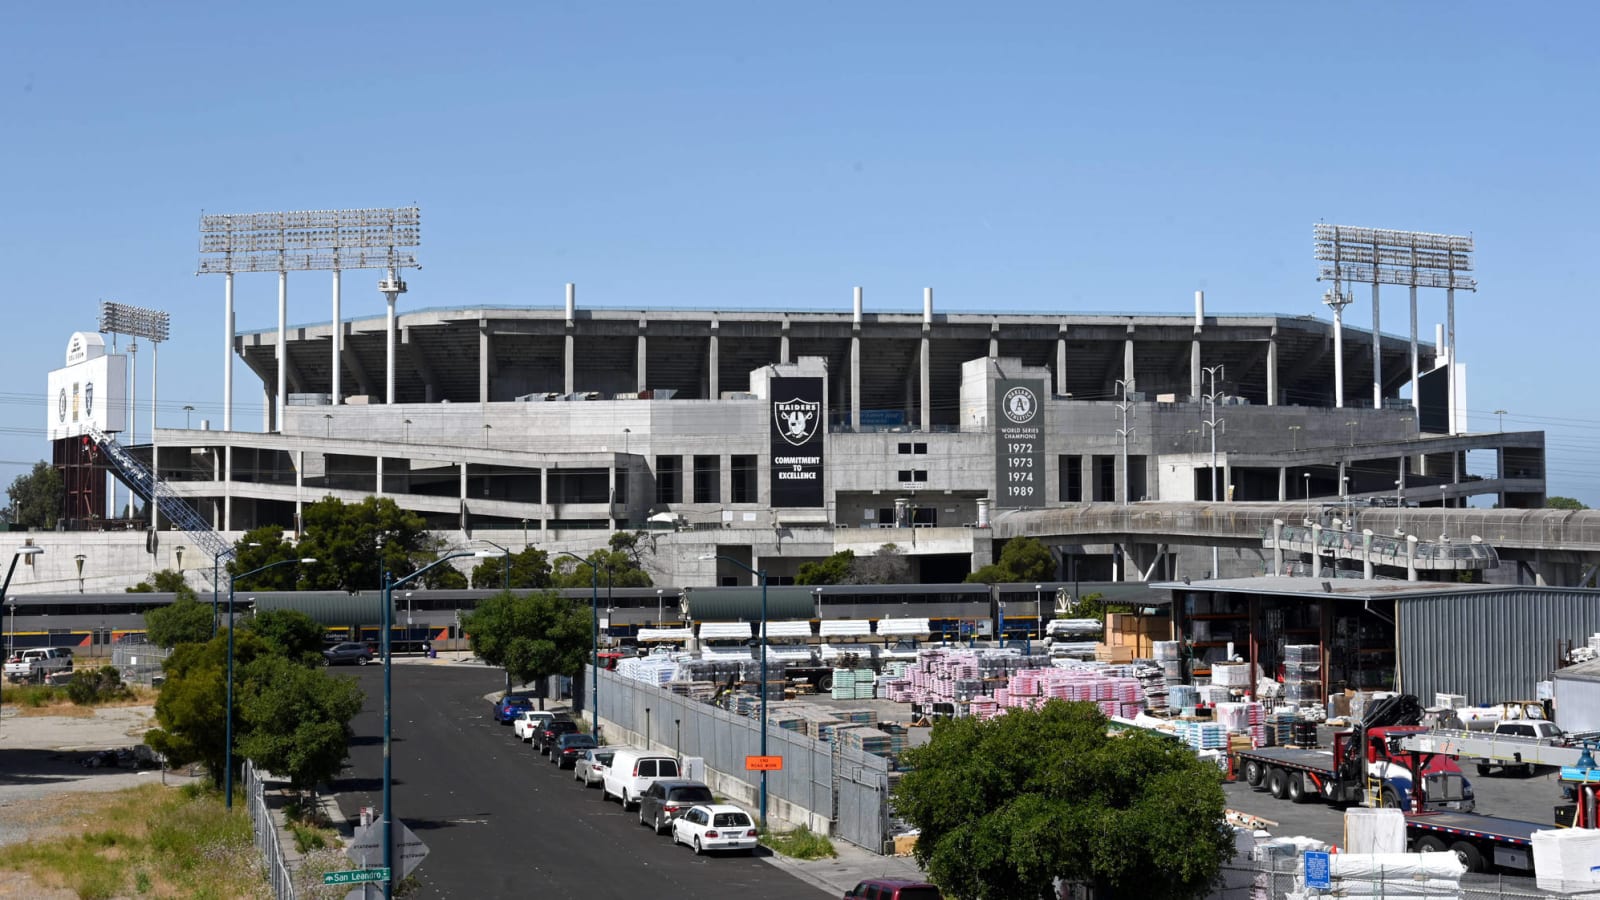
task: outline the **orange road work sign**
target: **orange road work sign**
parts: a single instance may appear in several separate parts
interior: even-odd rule
[[[783,769],[783,758],[779,756],[747,756],[745,762],[746,771],[777,771]]]

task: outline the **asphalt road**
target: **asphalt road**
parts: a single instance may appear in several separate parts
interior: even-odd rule
[[[489,717],[490,704],[481,698],[504,684],[502,672],[474,666],[394,666],[393,671],[393,801],[396,814],[430,849],[416,871],[419,898],[541,897],[546,898],[648,897],[652,900],[714,896],[758,896],[766,900],[814,900],[827,895],[758,858],[740,855],[701,857],[638,825],[637,814],[601,800],[598,788],[585,790],[568,771],[557,769]],[[356,733],[346,777],[335,783],[341,809],[354,822],[362,806],[381,807],[383,667],[341,670],[358,680],[367,693],[367,704],[352,724]]]

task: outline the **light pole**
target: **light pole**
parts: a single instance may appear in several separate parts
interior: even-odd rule
[[[385,572],[382,599],[381,649],[384,668],[384,686],[383,717],[384,721],[382,811],[382,823],[383,867],[391,872],[391,877],[383,883],[385,899],[392,897],[393,883],[393,848],[391,838],[392,816],[392,715],[392,685],[391,618],[393,589],[417,578],[433,568],[454,559],[467,557],[486,558],[494,555],[490,551],[480,550],[450,553],[396,581],[391,581],[389,573]]]
[[[1394,482],[1396,489],[1396,507],[1405,507],[1404,496],[1404,489],[1405,483],[1403,479],[1396,479]]]
[[[557,555],[571,557],[581,564],[589,566],[591,570],[592,642],[592,678],[590,703],[592,707],[591,714],[591,735],[598,745],[598,673],[599,669],[598,654],[598,567],[594,562],[569,551],[560,551]]]
[[[674,717],[674,721],[676,732],[676,736],[675,747],[681,771],[683,755],[681,745],[681,719]]]
[[[274,567],[294,563],[313,564],[318,560],[309,557],[279,560],[238,575],[231,576],[229,593],[226,692],[225,757],[225,807],[231,810],[232,792],[232,732],[234,665],[234,605],[236,581]]]
[[[1210,430],[1210,469],[1211,503],[1223,502],[1218,490],[1216,433],[1218,425],[1223,421],[1217,416],[1217,403],[1219,395],[1216,385],[1218,375],[1224,373],[1224,366],[1220,364],[1215,366],[1205,367],[1204,371],[1210,378],[1211,390],[1206,396],[1210,409],[1210,417],[1202,421]],[[1219,578],[1219,548],[1213,540],[1212,553],[1212,578]]]
[[[664,614],[664,603],[663,599],[664,593],[664,589],[657,589],[658,605],[658,616],[656,622],[658,626],[661,624]]]
[[[185,405],[181,408],[185,411],[186,419],[185,430],[190,430],[191,422],[190,417],[195,408],[193,405]]]
[[[501,551],[504,561],[504,590],[510,591],[511,587],[510,579],[511,573],[511,555],[508,549],[492,541],[479,538],[479,542],[488,544],[493,547]]]
[[[1292,451],[1298,451],[1298,434],[1302,429],[1303,426],[1299,425],[1287,425],[1288,430],[1291,434],[1292,442]]]
[[[3,583],[0,587],[0,602],[6,601],[11,581],[19,558],[30,557],[43,553],[43,548],[35,546],[25,546],[15,551]],[[8,650],[8,656],[14,651],[16,599],[10,597],[11,615],[11,629]]]
[[[1501,409],[1497,409],[1492,412],[1497,416],[1497,430],[1503,433],[1503,417],[1507,412],[1507,410]]]
[[[734,558],[715,554],[709,554],[698,557],[703,560],[718,560],[730,563],[758,577],[761,589],[760,644],[760,756],[768,756],[768,702],[767,667],[768,625],[767,618],[768,576],[764,569],[758,570]],[[768,771],[764,766],[761,772],[760,797],[760,814],[762,827],[766,827],[768,808]]]
[[[1036,595],[1036,639],[1042,640],[1043,636],[1042,630],[1043,626],[1042,617],[1042,585],[1036,584],[1034,587]]]

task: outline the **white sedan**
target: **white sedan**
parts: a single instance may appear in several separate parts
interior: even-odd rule
[[[513,722],[513,729],[516,736],[524,742],[531,742],[536,732],[555,718],[555,714],[549,711],[537,710],[524,710]]]
[[[671,830],[674,843],[691,846],[697,855],[716,850],[743,850],[753,854],[759,843],[758,831],[748,814],[738,807],[729,805],[696,805],[672,820]]]
[[[574,765],[574,778],[583,782],[586,788],[603,782],[606,769],[611,762],[616,750],[609,748],[596,748],[586,750],[579,756]]]

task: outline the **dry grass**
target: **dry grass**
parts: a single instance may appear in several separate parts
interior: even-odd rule
[[[67,890],[86,900],[136,896],[212,898],[264,898],[270,895],[252,839],[249,821],[242,807],[225,812],[219,796],[209,791],[146,784],[123,792],[59,795],[28,815],[34,836],[26,843],[0,848],[0,871],[18,873],[43,890]],[[0,877],[0,885],[17,880]]]
[[[0,684],[0,703],[14,708],[20,716],[36,716],[93,717],[95,709],[121,708],[143,706],[153,706],[159,695],[159,691],[142,685],[129,685],[129,696],[89,706],[80,706],[71,701],[64,686],[24,685]]]

